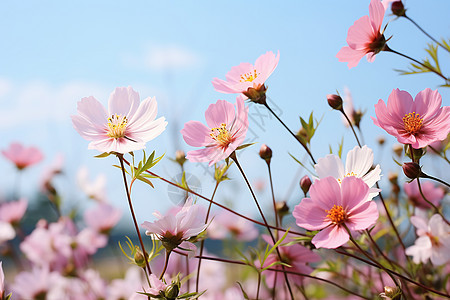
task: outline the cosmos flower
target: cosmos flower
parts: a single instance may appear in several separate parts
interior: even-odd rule
[[[169,213],[163,216],[158,212],[152,213],[158,219],[153,222],[146,221],[140,225],[146,229],[146,235],[151,236],[155,236],[161,241],[163,245],[169,252],[171,251],[190,238],[196,236],[206,229],[207,226],[204,222],[204,220],[199,212],[201,207],[197,204],[193,204],[193,199],[189,198],[181,210],[175,214]]]
[[[24,199],[19,199],[21,200],[2,203],[0,206],[0,220],[14,225],[20,222],[20,221],[24,215],[28,206],[28,201]]]
[[[218,100],[215,104],[211,104],[205,112],[206,126],[200,122],[196,121],[190,121],[185,124],[181,132],[186,143],[194,147],[204,147],[204,148],[187,152],[186,158],[193,162],[202,162],[209,161],[210,166],[219,161],[226,158],[242,144],[245,138],[249,126],[248,117],[248,107],[245,107],[244,100],[237,98],[236,103],[237,112],[235,112],[234,105],[224,100]]]
[[[107,203],[100,203],[96,205],[96,206],[85,211],[84,216],[85,223],[91,228],[96,231],[100,233],[108,233],[119,221],[122,215],[122,211]]]
[[[352,232],[366,229],[375,224],[378,218],[378,212],[376,203],[372,201],[366,201],[369,193],[369,188],[365,182],[360,178],[352,176],[343,178],[341,185],[334,177],[328,177],[315,181],[309,190],[310,198],[304,198],[294,209],[293,215],[296,220],[297,225],[308,230],[321,230],[312,238],[312,243],[318,248],[327,248],[332,249],[340,247],[349,240],[349,234],[345,227],[346,227]]]
[[[443,188],[437,187],[430,181],[421,181],[421,188],[425,198],[436,206],[438,206],[441,199],[443,199],[445,192]],[[431,205],[426,202],[420,193],[417,180],[415,180],[409,183],[407,181],[404,185],[404,190],[410,201],[414,203],[417,207],[426,208],[431,208]]]
[[[373,62],[376,54],[384,49],[386,41],[384,36],[381,32],[381,27],[385,13],[385,9],[380,0],[371,0],[369,7],[369,16],[364,16],[359,19],[349,28],[347,36],[347,42],[348,46],[344,46],[336,55],[340,62],[348,62],[348,67],[351,68],[357,66],[362,57],[366,55],[369,62]]]
[[[25,168],[40,162],[43,158],[43,155],[39,149],[35,147],[26,147],[21,144],[16,142],[10,144],[9,148],[5,150],[2,150],[2,154],[9,160],[14,163],[19,170],[25,169]]]
[[[375,169],[371,170],[373,163],[373,151],[365,145],[361,148],[357,146],[347,153],[345,169],[341,160],[338,156],[331,154],[319,159],[317,164],[314,167],[319,178],[324,178],[330,176],[335,177],[340,183],[346,177],[352,176],[360,178],[370,187],[370,192],[368,200],[369,200],[376,196],[379,191],[377,188],[373,188],[376,182],[380,180],[380,176],[381,170],[379,165],[375,165]]]
[[[104,108],[102,104],[93,97],[87,97],[78,102],[78,115],[72,116],[73,126],[81,136],[90,142],[88,148],[97,150],[103,152],[108,152],[125,153],[145,148],[145,143],[153,139],[163,132],[167,124],[164,117],[159,118],[155,120],[157,112],[157,103],[154,97],[145,99],[144,101],[140,102],[138,93],[131,88],[119,87],[110,95],[108,106],[108,111]]]
[[[376,118],[372,117],[374,124],[380,127],[393,136],[402,144],[409,144],[416,149],[422,148],[433,142],[445,139],[450,131],[450,107],[447,106],[441,107],[442,100],[441,96],[437,90],[433,91],[428,88],[417,94],[414,100],[408,92],[395,89],[390,94],[386,105],[383,100],[379,100],[375,107]]]
[[[253,89],[253,92],[260,92],[265,93],[266,89],[264,83],[276,68],[279,60],[279,52],[276,57],[273,52],[269,51],[259,57],[253,65],[249,63],[241,63],[240,65],[232,67],[230,71],[226,75],[226,80],[222,80],[218,78],[213,79],[212,83],[216,91],[223,93],[239,93],[242,99],[252,98],[250,94],[249,98],[248,92],[253,93],[248,89]]]
[[[444,221],[440,215],[436,214],[431,217],[429,221],[417,216],[412,216],[411,219],[412,224],[417,228],[417,235],[418,237],[413,245],[407,248],[405,252],[408,255],[413,256],[413,260],[416,264],[425,263],[430,259],[433,265],[439,266],[450,262],[450,226]]]
[[[255,228],[254,224],[240,217],[225,210],[222,210],[219,214],[215,216],[208,228],[208,234],[210,238],[215,239],[223,239],[230,235],[232,240],[241,241],[251,241],[257,238],[260,232]]]

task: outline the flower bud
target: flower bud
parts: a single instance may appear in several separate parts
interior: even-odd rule
[[[333,108],[334,109],[338,110],[342,110],[343,106],[343,102],[342,98],[338,95],[334,94],[329,94],[328,96],[327,94],[327,99],[329,106]]]
[[[182,150],[177,150],[175,153],[175,161],[181,166],[183,166],[186,161],[185,152]]]
[[[165,298],[169,300],[176,299],[179,293],[180,286],[179,282],[174,282],[166,288],[164,292]]]
[[[145,258],[143,253],[137,245],[135,249],[136,251],[134,255],[134,261],[136,265],[142,268],[145,268],[146,264]]]
[[[377,140],[378,144],[381,146],[385,144],[385,138],[383,136],[379,136]]]
[[[246,91],[242,92],[245,96],[249,98],[249,100],[255,103],[262,104],[266,104],[266,91],[267,89],[264,84],[260,84],[258,85],[253,87],[249,87]]]
[[[271,162],[270,161],[272,157],[272,151],[270,147],[269,147],[265,144],[263,144],[260,149],[259,154],[261,158],[267,162]]]
[[[392,149],[393,151],[397,156],[397,157],[401,157],[403,152],[403,148],[402,145],[398,144],[397,144],[395,145],[394,145]]]
[[[286,202],[284,201],[280,201],[282,202],[276,202],[276,207],[277,213],[280,218],[280,219],[284,216],[289,213],[289,207],[288,207]]]
[[[385,286],[384,289],[384,293],[380,294],[381,298],[387,299],[396,300],[400,299],[401,293],[401,289],[400,291],[398,287]]]
[[[403,4],[402,1],[393,1],[391,5],[391,9],[393,14],[400,17],[402,16],[406,16],[405,11],[406,13],[406,9],[405,9]]]
[[[404,173],[408,178],[413,179],[419,178],[422,173],[420,165],[414,162],[407,162],[409,163],[404,163],[402,167]]]
[[[308,192],[312,183],[310,179],[307,175],[306,175],[302,177],[300,181],[300,186],[305,195],[305,197]]]
[[[353,121],[354,125],[358,128],[360,127],[360,123],[365,112],[363,112],[360,110],[355,110],[357,111],[353,111],[353,113],[352,118],[353,116]]]

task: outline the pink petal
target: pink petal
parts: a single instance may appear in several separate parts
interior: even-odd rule
[[[358,207],[362,203],[366,201],[368,195],[369,189],[368,185],[361,179],[353,176],[343,178],[341,185],[341,190],[342,204],[345,211],[349,212],[356,207]]]
[[[314,236],[312,242],[317,248],[321,248],[334,249],[339,247],[345,244],[349,240],[349,236],[346,230],[339,226],[331,225],[324,229]]]
[[[96,128],[100,128],[104,127],[107,122],[108,115],[106,110],[104,106],[97,100],[91,96],[87,97],[81,99],[77,104],[77,110],[80,116],[86,120],[90,123]]]
[[[346,46],[345,46],[341,48],[341,49],[337,54],[336,56],[340,62],[348,62],[348,68],[350,69],[357,66],[359,62],[363,56],[367,54],[365,50],[356,50]]]
[[[341,160],[338,156],[331,154],[328,155],[324,157],[320,158],[319,158],[317,163],[314,167],[317,174],[319,178],[324,178],[330,176],[331,176],[337,179],[338,178],[343,178],[345,174],[344,171],[344,167]]]
[[[279,61],[279,52],[278,52],[276,57],[272,51],[268,51],[257,59],[255,63],[255,69],[261,74],[257,77],[258,83],[264,83],[276,68]]]
[[[112,92],[110,96],[108,105],[109,115],[110,116],[115,114],[128,117],[128,119],[131,119],[138,108],[140,103],[140,99],[139,94],[130,87],[124,88],[126,87],[118,87]]]
[[[408,92],[397,89],[394,89],[391,93],[388,98],[387,107],[388,112],[390,113],[396,122],[399,122],[403,126],[402,118],[408,113],[412,112],[413,102],[412,96]]]
[[[188,145],[195,147],[201,147],[209,144],[213,141],[210,136],[211,130],[204,125],[200,122],[196,121],[190,121],[185,123],[184,127],[181,131],[183,138]]]
[[[370,21],[374,32],[378,32],[380,31],[384,16],[385,12],[385,8],[381,2],[380,0],[371,0],[369,7],[369,11]]]
[[[372,201],[369,201],[364,203],[355,209],[348,213],[348,220],[347,223],[350,230],[364,230],[375,224],[378,219],[379,215],[378,210],[376,203]]]
[[[339,184],[337,180],[333,177],[327,177],[322,179],[315,181],[312,185],[309,192],[310,194],[310,198],[314,200],[317,206],[325,210],[329,210],[335,205],[342,205],[341,194],[341,189]]]
[[[210,128],[217,128],[221,127],[221,124],[224,123],[228,126],[232,125],[235,118],[235,109],[233,104],[227,101],[223,100],[218,100],[215,104],[210,104],[208,108],[205,113],[205,117],[207,124]]]
[[[308,230],[319,230],[331,224],[327,217],[327,212],[322,208],[318,206],[316,202],[312,199],[308,198],[305,198],[294,208],[293,215],[296,220],[296,224],[300,227],[304,228]]]
[[[417,113],[424,119],[435,116],[439,110],[441,106],[442,102],[442,98],[437,90],[432,91],[429,87],[424,90],[419,92],[416,96],[414,102],[415,105],[414,110]]]

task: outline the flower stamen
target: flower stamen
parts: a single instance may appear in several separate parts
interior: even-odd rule
[[[412,134],[416,134],[421,128],[423,124],[423,120],[418,113],[413,112],[411,113],[405,114],[405,115],[402,119],[404,123],[405,130],[410,133]]]
[[[257,78],[260,73],[257,73],[256,69],[254,69],[253,72],[250,72],[240,75],[240,82],[251,82],[255,79]]]
[[[339,205],[333,205],[333,206],[330,210],[326,210],[324,211],[328,214],[327,215],[326,217],[330,219],[333,223],[337,224],[341,224],[345,222],[347,219],[347,215],[343,207]]]
[[[224,147],[224,148],[228,146],[232,141],[232,137],[229,132],[227,128],[225,123],[221,123],[221,127],[213,128],[212,127],[211,132],[210,134],[211,138],[220,144],[220,146]]]
[[[125,133],[128,120],[126,116],[123,116],[115,114],[108,118],[108,122],[107,127],[108,125],[108,130],[107,135],[112,138],[120,138],[125,137]]]

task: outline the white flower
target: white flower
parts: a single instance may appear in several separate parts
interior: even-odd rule
[[[106,176],[103,174],[98,175],[95,180],[89,180],[89,172],[87,167],[81,166],[77,173],[77,181],[78,185],[83,192],[90,198],[99,202],[106,202]]]
[[[450,226],[444,221],[440,215],[436,214],[430,218],[428,225],[426,219],[416,216],[411,217],[411,222],[417,229],[418,238],[416,239],[415,244],[406,249],[406,254],[412,256],[414,263],[419,264],[420,262],[425,263],[430,259],[433,265],[438,266],[450,262]]]
[[[381,176],[380,177],[381,170],[379,165],[376,165],[374,169],[370,170],[373,165],[373,151],[365,145],[361,148],[357,146],[347,153],[345,168],[342,161],[338,156],[331,154],[319,159],[317,164],[314,167],[318,177],[320,179],[331,176],[337,179],[340,184],[345,177],[353,176],[362,179],[369,187],[369,195],[367,200],[371,200],[373,197],[377,196],[380,190],[376,188],[373,188],[376,182],[380,180]]]

